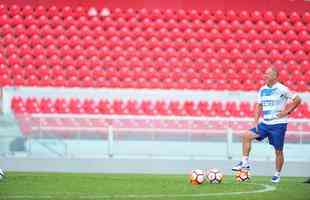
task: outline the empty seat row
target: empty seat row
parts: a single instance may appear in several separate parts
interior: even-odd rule
[[[5,75],[15,78],[20,75],[19,79],[23,79],[26,83],[33,75],[39,80],[43,77],[48,76],[48,78],[52,80],[62,76],[63,79],[68,80],[72,77],[77,77],[78,79],[82,79],[88,76],[92,79],[95,80],[102,78],[110,79],[115,78],[123,80],[124,79],[129,78],[134,81],[143,78],[149,79],[156,78],[162,80],[168,78],[170,78],[175,81],[180,81],[180,79],[184,79],[186,81],[190,81],[194,79],[198,79],[201,81],[205,81],[208,79],[224,79],[228,81],[235,79],[243,81],[249,79],[248,74],[251,73],[252,75],[251,79],[259,81],[263,79],[263,75],[265,71],[269,66],[260,65],[256,63],[249,65],[243,65],[243,68],[232,63],[229,64],[232,66],[225,66],[228,64],[218,63],[208,63],[204,66],[194,65],[185,61],[186,65],[177,62],[175,63],[171,62],[172,66],[166,65],[166,63],[161,64],[160,67],[156,67],[150,66],[146,68],[137,66],[131,68],[130,63],[126,62],[119,65],[120,67],[109,66],[101,67],[87,67],[87,65],[78,66],[71,64],[66,67],[62,64],[56,64],[52,67],[44,64],[38,67],[34,65],[30,64],[23,66],[16,63],[9,68],[5,67],[5,64],[0,64],[0,76]],[[295,81],[306,81],[310,74],[310,68],[303,68],[303,66],[295,65],[290,66],[283,66],[278,68],[280,76],[280,80],[286,81],[290,80]]]
[[[63,17],[72,16],[76,17],[83,16],[87,13],[85,7],[77,6],[79,7],[72,7],[68,6],[61,8],[57,8],[56,6],[46,7],[41,5],[37,6],[33,6],[27,5],[22,7],[18,5],[15,4],[11,5],[7,5],[1,4],[0,7],[0,14],[8,13],[11,16],[15,16],[20,15],[24,17],[31,15],[35,16],[36,17],[46,16],[48,17],[59,16]]]
[[[147,100],[138,101],[134,99],[126,100],[117,99],[113,100],[102,99],[98,100],[90,99],[86,99],[80,100],[76,98],[65,99],[63,98],[52,99],[48,98],[35,98],[33,97],[24,99],[20,97],[13,97],[11,104],[12,109],[16,114],[31,113],[62,113],[85,114],[106,114],[129,115],[142,115],[183,116],[215,116],[238,117],[250,117],[253,115],[254,105],[248,102],[243,102],[237,103],[233,101],[224,102],[218,101],[211,101],[213,102],[203,101],[195,102],[190,100],[182,102],[176,100],[172,101],[156,100],[157,101]],[[307,103],[303,103],[292,115],[293,117],[300,118],[305,118],[310,117],[310,108]]]
[[[0,54],[0,63],[8,70],[15,67],[14,65],[18,65],[24,67],[31,65],[39,68],[43,65],[49,66],[49,68],[60,65],[64,70],[71,65],[77,68],[84,66],[91,69],[98,67],[114,67],[116,68],[127,67],[131,69],[137,68],[144,68],[155,67],[160,71],[161,68],[176,68],[180,67],[200,69],[209,68],[209,67],[231,69],[237,68],[239,70],[251,68],[264,71],[268,67],[272,65],[279,67],[279,69],[286,69],[290,70],[292,65],[304,72],[308,71],[310,67],[310,62],[306,53],[302,51],[298,51],[294,53],[287,51],[282,52],[275,50],[268,52],[262,50],[256,51],[247,49],[243,50],[234,49],[231,51],[222,48],[217,51],[210,48],[202,51],[196,48],[191,51],[182,48],[178,50],[170,48],[164,50],[159,48],[138,50],[134,48],[122,49],[117,48],[115,49],[103,48],[98,56],[99,51],[89,47],[89,54],[84,54],[80,48],[73,50],[66,46],[60,50],[50,48],[44,49],[39,45],[32,49],[24,46],[19,51],[11,47],[5,50],[6,54]],[[50,49],[56,54],[50,54]]]
[[[7,42],[7,46],[3,46],[3,54],[9,57],[23,57],[27,55],[34,56],[46,56],[46,59],[53,58],[53,56],[60,60],[62,59],[56,57],[63,57],[70,56],[76,58],[80,56],[89,57],[99,57],[103,58],[109,56],[116,58],[121,56],[129,58],[133,56],[137,56],[141,58],[148,57],[152,58],[161,57],[167,59],[175,57],[187,57],[193,59],[197,59],[201,58],[206,60],[211,58],[238,59],[243,59],[246,61],[253,59],[260,61],[265,59],[272,62],[277,61],[286,61],[295,60],[300,62],[308,59],[310,52],[310,41],[302,45],[298,42],[290,44],[283,42],[277,44],[267,41],[263,44],[258,41],[252,44],[244,40],[240,41],[235,41],[231,40],[226,43],[220,39],[213,42],[205,41],[198,42],[197,40],[186,42],[169,42],[172,40],[164,40],[160,42],[149,42],[142,40],[138,40],[136,44],[132,41],[127,44],[122,42],[119,43],[107,42],[100,46],[95,45],[95,39],[92,44],[85,46],[83,42],[78,42],[76,45],[72,46],[68,44],[58,44],[51,40],[53,42],[46,45],[37,40],[35,45],[24,43],[17,44],[13,41],[6,41],[4,38],[3,42]]]
[[[45,40],[35,39],[20,43],[19,40],[14,40],[4,38],[0,43],[0,48],[2,42],[3,54],[9,57],[16,56],[22,57],[27,55],[36,56],[42,55],[52,59],[53,56],[60,57],[70,56],[75,58],[80,56],[89,57],[99,57],[103,60],[107,55],[116,58],[122,56],[130,58],[136,56],[141,58],[148,57],[154,58],[161,57],[167,59],[175,57],[187,57],[193,59],[207,59],[221,57],[233,59],[244,59],[245,61],[252,59],[259,61],[266,59],[271,61],[280,60],[286,61],[293,60],[300,61],[307,60],[310,53],[310,40],[306,43],[302,44],[296,41],[289,44],[283,41],[276,43],[268,40],[263,43],[256,40],[252,43],[244,40],[238,41],[231,40],[227,41],[219,40],[212,41],[206,40],[201,41],[191,40],[189,42],[177,41],[172,41],[168,38],[161,41],[156,40],[146,41],[142,38],[135,41],[131,40],[118,42],[113,40],[104,42],[93,40],[92,44],[85,45],[85,41],[81,43],[77,37],[73,45],[55,42],[51,37],[50,41],[45,44]]]
[[[253,33],[251,34],[259,33],[280,34],[278,33],[287,34],[298,34],[301,32],[309,30],[309,25],[299,22],[292,24],[287,22],[280,24],[274,21],[270,23],[265,23],[262,21],[255,23],[248,20],[244,23],[237,21],[230,22],[225,20],[217,21],[210,20],[204,21],[197,20],[191,21],[184,20],[180,21],[170,20],[166,22],[159,19],[155,21],[146,20],[140,21],[134,19],[127,21],[121,18],[115,20],[109,17],[102,20],[100,19],[89,19],[82,17],[76,20],[72,20],[72,18],[67,18],[63,19],[59,17],[54,17],[52,20],[45,17],[42,19],[34,19],[30,16],[24,19],[20,18],[10,18],[6,15],[2,15],[0,18],[0,23],[3,27],[2,33],[10,33],[15,28],[20,33],[33,34],[35,30],[39,30],[38,34],[45,33],[49,30],[53,36],[57,32],[62,31],[66,36],[75,35],[79,35],[83,36],[85,33],[89,32],[94,35],[98,35],[98,33],[105,32],[108,36],[112,32],[117,32],[121,35],[128,34],[137,34],[141,32],[144,34],[149,35],[155,32],[163,33],[165,32],[172,33],[179,35],[191,33],[200,34],[207,32],[217,33],[219,32],[227,34],[234,33]],[[25,30],[29,30],[26,33]]]
[[[81,79],[75,76],[70,77],[70,79],[66,79],[62,76],[58,76],[54,78],[51,78],[47,76],[41,77],[40,79],[33,75],[25,80],[21,75],[18,75],[13,78],[3,74],[0,78],[0,86],[13,85],[19,86],[42,87],[73,87],[96,88],[125,88],[148,89],[175,89],[182,90],[186,89],[193,90],[216,90],[247,91],[258,90],[263,84],[263,80],[241,80],[235,79],[225,80],[213,79],[201,80],[194,78],[189,81],[183,78],[182,78],[177,81],[170,78],[160,79],[156,78],[152,78],[149,80],[145,78],[141,78],[134,80],[131,78],[127,78],[121,79],[113,77],[112,79],[102,77],[97,79],[92,79],[91,77],[87,76]],[[300,80],[294,80],[286,82],[290,87],[293,91],[309,91],[309,85],[306,81]]]
[[[59,25],[53,28],[52,26],[48,25],[41,26],[32,25],[28,26],[21,24],[14,26],[11,24],[2,22],[0,34],[3,38],[7,35],[13,35],[17,36],[21,35],[30,37],[34,35],[37,35],[42,38],[48,35],[56,38],[61,36],[65,39],[72,38],[73,36],[86,39],[87,37],[98,38],[100,37],[111,38],[115,36],[123,38],[128,37],[136,39],[140,37],[147,39],[156,38],[160,40],[167,38],[171,39],[180,38],[184,40],[194,39],[199,40],[205,39],[212,40],[218,39],[227,40],[231,39],[238,40],[242,40],[242,39],[250,41],[259,40],[263,42],[266,40],[279,41],[283,40],[289,42],[296,40],[300,42],[305,42],[310,39],[309,30],[310,32],[310,27],[302,27],[297,30],[289,27],[285,30],[280,29],[270,30],[267,28],[271,26],[257,27],[257,25],[253,25],[253,27],[248,30],[244,30],[242,26],[238,28],[231,27],[229,23],[221,30],[214,25],[212,28],[208,29],[203,25],[196,30],[192,30],[190,22],[186,27],[188,27],[183,30],[177,27],[172,29],[162,28],[156,29],[152,27],[139,28],[139,23],[131,28],[126,27],[126,22],[118,28],[114,26],[108,26],[108,28],[101,27],[91,28],[86,26],[79,27],[71,26],[67,28]],[[0,19],[0,25],[1,23],[1,17]],[[146,25],[150,27],[150,24]]]
[[[251,20],[255,22],[262,20],[266,22],[269,22],[274,20],[280,23],[282,23],[286,21],[295,22],[301,21],[306,23],[310,23],[310,13],[306,12],[305,13],[291,12],[290,13],[282,11],[278,12],[267,11],[263,12],[259,11],[238,11],[230,10],[226,11],[222,10],[211,11],[207,10],[200,11],[194,10],[187,10],[177,9],[179,10],[166,9],[162,10],[158,9],[149,10],[144,8],[136,10],[131,8],[125,9],[116,8],[110,10],[111,15],[116,18],[121,17],[128,19],[136,17],[139,19],[149,18],[152,20],[160,18],[164,20],[171,20],[169,19],[179,20],[186,19],[190,20],[201,19],[203,20],[212,19],[220,21],[221,20],[230,20],[228,21],[238,20],[242,21]],[[23,7],[16,5],[12,5],[8,6],[1,4],[0,7],[0,14],[7,13],[11,16],[15,16],[20,15],[24,17],[31,15],[38,18],[43,16],[52,17],[56,16],[67,17],[71,17],[76,18],[87,15],[87,8],[79,6],[75,7],[66,6],[62,8],[57,8],[56,6],[46,7],[40,5],[38,6],[33,6],[27,5]]]
[[[0,76],[0,85],[5,86],[9,85],[37,87],[72,87],[99,88],[125,88],[148,89],[175,89],[182,90],[186,89],[193,90],[217,90],[246,91],[257,90],[264,84],[264,80],[247,80],[233,79],[226,80],[211,78],[205,80],[201,80],[196,78],[189,80],[182,78],[178,80],[174,80],[168,77],[163,79],[160,79],[155,77],[150,79],[144,78],[139,78],[135,80],[129,77],[122,79],[114,77],[112,79],[101,77],[97,79],[93,79],[88,76],[81,78],[74,76],[70,77],[70,79],[66,79],[62,76],[58,76],[54,78],[47,76],[39,78],[33,75],[26,79],[20,75],[15,76],[12,78],[5,74],[5,75]],[[293,80],[285,81],[293,91],[309,91],[309,83],[303,80]]]

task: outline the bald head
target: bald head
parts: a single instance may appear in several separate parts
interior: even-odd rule
[[[278,69],[275,67],[271,67],[267,69],[264,76],[265,80],[267,85],[271,86],[275,83],[277,82],[278,76]]]
[[[270,67],[271,73],[276,77],[278,77],[278,69],[275,67]]]

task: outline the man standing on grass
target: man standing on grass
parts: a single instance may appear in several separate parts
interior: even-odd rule
[[[248,160],[249,155],[251,148],[251,142],[255,139],[259,141],[263,140],[264,138],[268,137],[270,144],[274,146],[276,159],[275,160],[275,173],[271,180],[274,184],[280,181],[280,173],[284,162],[283,149],[285,135],[287,128],[288,118],[287,120],[289,114],[292,113],[301,102],[300,97],[295,94],[292,94],[287,87],[282,84],[278,81],[278,72],[276,68],[272,67],[267,69],[264,76],[266,84],[259,90],[257,102],[254,114],[254,127],[244,133],[243,138],[243,155],[242,160],[237,165],[232,168],[233,171],[250,170],[250,166]],[[259,122],[260,115],[262,114],[263,118],[263,122]],[[291,103],[288,103],[288,99],[292,101]]]

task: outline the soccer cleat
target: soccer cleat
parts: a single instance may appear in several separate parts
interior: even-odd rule
[[[238,171],[245,170],[249,171],[250,169],[250,165],[248,163],[244,164],[243,163],[241,160],[239,163],[232,168],[232,171]]]
[[[310,178],[309,178],[305,181],[303,182],[305,183],[310,183]]]
[[[280,176],[272,176],[271,182],[273,183],[277,183],[280,182]]]

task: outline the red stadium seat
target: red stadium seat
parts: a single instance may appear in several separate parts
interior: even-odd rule
[[[51,99],[49,98],[42,98],[39,104],[40,110],[40,112],[45,113],[55,113],[55,108],[53,107],[53,103]]]
[[[114,100],[112,104],[112,108],[113,114],[124,114],[125,112],[125,105],[123,101],[119,99],[115,99],[117,100]]]
[[[47,9],[47,14],[46,15],[50,18],[54,17],[55,16],[59,16],[60,15],[59,12],[58,8],[56,6],[52,6]]]
[[[40,80],[38,82],[39,85],[37,86],[43,87],[52,86],[52,80],[50,76],[48,75],[44,75],[46,76],[40,76]]]
[[[28,98],[25,103],[25,107],[27,112],[30,113],[39,113],[40,111],[40,107],[38,102],[37,99],[33,98]]]
[[[250,17],[248,12],[246,11],[242,11],[239,13],[239,17],[238,17],[241,22],[243,22],[249,19]]]
[[[80,87],[81,86],[81,82],[77,77],[72,75],[73,76],[70,76],[69,80],[67,82],[67,86],[70,87]]]
[[[76,114],[83,113],[84,113],[81,107],[82,107],[81,104],[80,100],[76,98],[71,98],[69,101],[68,106],[69,112],[72,113]]]
[[[51,69],[52,75],[53,77],[57,77],[60,76],[64,77],[65,76],[65,72],[62,67],[63,66],[57,65],[55,66],[53,66],[52,71]]]
[[[85,76],[82,80],[82,87],[91,87],[95,85],[94,81],[93,81],[92,77],[88,76]]]
[[[29,76],[28,76],[26,81],[25,84],[26,86],[30,86],[35,87],[39,85],[39,80],[37,76],[35,75],[31,75]]]
[[[47,11],[46,8],[40,5],[40,6],[35,7],[34,13],[36,17],[38,17],[43,16],[47,14],[46,11]]]
[[[21,8],[17,5],[15,4],[12,5],[8,7],[9,9],[8,8],[8,13],[12,16],[14,16],[20,13]]]
[[[183,105],[183,110],[185,111],[186,115],[192,116],[196,116],[200,114],[199,113],[196,106],[195,102],[191,101],[185,101]]]
[[[111,110],[112,112],[111,108],[112,109],[109,101],[102,99],[101,99],[97,105],[97,107],[100,113],[103,114],[108,114],[112,113]]]
[[[304,23],[308,23],[309,25],[310,21],[310,12],[305,12],[303,15],[303,21]]]
[[[274,20],[275,18],[274,14],[272,14],[274,13],[270,11],[266,11],[264,14],[264,19],[266,22],[270,22]]]
[[[20,22],[18,22],[15,28],[15,33],[20,36],[18,37],[21,42],[18,43],[20,44],[25,44],[27,40],[26,39],[26,31],[27,33],[26,29],[23,24],[20,24]]]
[[[281,23],[287,20],[287,16],[285,12],[281,11],[276,15],[276,20],[280,23]]]
[[[69,108],[66,100],[62,98],[59,98],[55,100],[54,103],[54,107],[56,112],[59,113],[67,113],[69,112]]]
[[[176,115],[177,116],[186,114],[184,112],[184,110],[182,110],[182,107],[180,102],[178,101],[171,101],[168,106],[168,108],[172,115]]]
[[[241,102],[240,102],[239,106],[240,110],[240,116],[243,117],[251,117],[253,114],[253,108],[252,110],[250,103],[248,102],[243,102],[245,101]]]
[[[19,104],[23,103],[23,99],[19,96],[18,97],[14,96],[11,100],[11,107],[14,107],[18,105]]]
[[[28,16],[33,14],[34,11],[32,6],[28,5],[27,5],[23,7],[21,13],[23,16],[24,17]]]
[[[228,101],[227,103],[226,101],[224,115],[228,117],[240,117],[240,113],[238,108],[236,102]]]
[[[197,106],[198,108],[199,113],[201,113],[201,115],[205,116],[209,116],[211,114],[210,111],[209,105],[207,101],[199,101]]]
[[[0,74],[0,86],[2,87],[6,86],[10,86],[12,83],[12,81],[10,77],[6,74],[2,74],[1,76]]]
[[[52,83],[51,81],[51,85],[52,85],[56,87],[65,87],[67,84],[65,78],[63,76],[59,75],[60,76],[55,77],[53,81]]]
[[[14,85],[18,87],[18,86],[22,86],[26,85],[26,82],[23,76],[24,75],[19,74],[15,74],[17,75],[14,75],[13,82]]]
[[[263,16],[261,12],[259,11],[255,11],[250,14],[251,15],[251,19],[255,22],[256,22],[263,19]]]
[[[127,101],[126,104],[126,114],[135,115],[141,114],[141,111],[139,110],[139,106],[137,101],[133,99],[131,99]]]
[[[11,108],[16,114],[27,113],[25,106],[25,103],[22,98],[18,97],[13,97],[11,105]]]
[[[99,112],[99,111],[96,107],[96,105],[93,99],[85,99],[82,106],[85,113],[92,114],[98,114]]]
[[[167,103],[164,101],[157,101],[156,100],[155,105],[154,107],[157,115],[168,115],[170,114]]]
[[[142,114],[147,115],[153,115],[155,114],[154,111],[152,102],[148,100],[144,100],[140,103],[142,104],[140,106]]]

